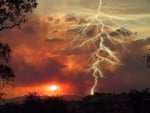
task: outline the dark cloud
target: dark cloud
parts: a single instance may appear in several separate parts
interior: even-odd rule
[[[66,17],[65,21],[68,22],[77,22],[78,21],[76,17]]]
[[[84,53],[85,55],[85,51],[83,52],[84,51],[80,48],[72,48],[74,49],[70,48],[72,49],[68,48],[63,49],[65,50],[58,50],[54,52],[54,54],[63,55],[80,55]]]
[[[24,28],[21,30],[25,33],[30,34],[32,35],[36,33],[36,31],[34,27],[32,26],[28,26]]]
[[[71,48],[66,48],[62,50],[58,50],[54,51],[54,54],[59,55],[70,55],[68,56],[73,55],[87,55],[87,56],[93,52],[93,48],[88,48],[84,49],[80,47],[73,47],[75,48],[69,47]]]
[[[65,20],[63,21],[67,22],[71,22],[72,23],[73,22],[77,24],[83,24],[87,23],[87,20],[81,17],[76,16],[76,14],[69,14],[64,17]]]
[[[130,36],[134,34],[133,33],[127,29],[123,28],[118,28],[120,29],[117,29],[114,31],[108,34],[112,37],[114,37],[120,35],[126,36]]]
[[[48,17],[48,21],[51,22],[55,19],[52,17]]]
[[[56,80],[60,81],[64,79],[64,75],[63,75],[62,71],[66,66],[64,64],[53,58],[50,59],[42,62],[48,62],[45,65],[41,66],[35,66],[31,64],[25,63],[25,61],[19,61],[18,63],[14,62],[13,66],[16,76],[15,82],[16,80],[16,82],[26,86],[30,86],[30,85],[43,83],[51,81]],[[20,66],[21,64],[21,68]]]
[[[98,87],[98,91],[109,91],[107,92],[114,91],[120,92],[123,91],[127,91],[131,89],[143,89],[149,87],[150,85],[149,78],[150,80],[150,70],[148,67],[147,69],[146,59],[142,56],[145,55],[145,49],[147,48],[143,49],[143,48],[149,45],[150,45],[150,38],[148,38],[145,40],[142,39],[134,41],[128,46],[129,52],[123,53],[121,55],[122,57],[121,62],[122,60],[122,65],[121,65],[113,72],[109,72],[108,70],[104,72],[105,77],[104,79],[100,79],[100,82]]]
[[[149,37],[145,39],[140,39],[135,41],[131,43],[131,46],[135,48],[142,48],[144,46],[150,45],[150,37]]]
[[[58,43],[66,41],[64,39],[56,38],[48,38],[44,41],[51,43]]]

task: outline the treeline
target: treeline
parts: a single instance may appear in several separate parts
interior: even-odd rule
[[[23,103],[4,103],[6,104],[0,106],[0,113],[150,113],[150,92],[148,88],[142,91],[132,90],[128,93],[122,93],[118,94],[112,93],[95,93],[95,95],[91,96],[87,96],[82,99],[83,100],[77,101],[74,100],[70,101],[65,100],[61,97],[50,97],[42,98],[34,93],[27,95]]]

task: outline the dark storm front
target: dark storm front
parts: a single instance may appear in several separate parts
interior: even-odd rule
[[[147,67],[150,68],[150,54],[147,54]]]
[[[150,68],[150,50],[149,48],[147,54],[143,57],[146,58],[146,62],[147,68]]]

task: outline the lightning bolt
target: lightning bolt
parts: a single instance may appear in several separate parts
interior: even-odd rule
[[[115,16],[104,13],[101,11],[102,5],[102,0],[99,0],[99,4],[96,13],[93,15],[88,17],[86,22],[79,24],[73,24],[75,23],[64,25],[67,29],[75,31],[77,35],[71,39],[73,46],[78,47],[84,49],[91,49],[92,47],[92,54],[90,54],[90,60],[89,58],[90,64],[87,70],[88,70],[89,73],[92,73],[92,77],[94,78],[94,82],[91,88],[90,93],[92,96],[95,92],[96,88],[99,81],[99,78],[103,78],[105,77],[103,71],[104,64],[106,64],[110,65],[114,67],[121,64],[121,62],[119,58],[118,57],[117,52],[111,49],[106,43],[108,41],[116,48],[118,48],[118,46],[116,47],[116,43],[121,49],[128,51],[126,47],[125,47],[123,43],[127,40],[122,36],[121,35],[120,36],[121,32],[125,35],[123,36],[128,36],[129,34],[127,30],[125,29],[120,29],[125,26],[127,26],[121,22],[123,22],[127,20],[127,19],[123,17]],[[118,34],[118,37],[117,38],[113,36],[110,34],[113,30],[114,31]],[[58,30],[59,26],[56,27]],[[104,22],[107,20],[109,22]],[[61,29],[62,27],[62,25],[60,25]],[[118,29],[119,29],[119,31],[115,30]],[[111,25],[109,24],[107,23],[111,23]],[[92,30],[92,34],[91,32]]]
[[[90,93],[92,96],[95,92],[95,90],[98,83],[99,78],[104,78],[104,76],[102,68],[102,64],[105,63],[106,63],[113,66],[121,64],[121,63],[118,57],[117,56],[116,52],[113,52],[105,43],[106,40],[108,40],[114,45],[113,43],[114,41],[118,43],[124,49],[126,49],[121,42],[114,38],[108,33],[107,29],[109,29],[113,32],[114,28],[121,28],[120,25],[120,23],[116,21],[116,19],[125,21],[124,20],[126,19],[120,17],[108,15],[102,12],[101,11],[102,4],[102,0],[99,0],[99,5],[97,11],[97,12],[94,16],[90,17],[90,21],[88,23],[79,25],[73,25],[70,27],[78,27],[79,29],[78,34],[80,34],[71,41],[75,42],[77,45],[77,47],[84,48],[90,48],[92,44],[93,45],[94,45],[96,49],[94,51],[91,56],[92,61],[90,66],[89,67],[88,72],[92,72],[92,75],[94,79],[94,83],[91,88]],[[115,25],[113,26],[111,26],[104,24],[103,19],[100,18],[103,17],[104,17],[108,19]],[[96,32],[93,36],[88,37],[88,33],[92,26]],[[126,34],[128,33],[123,29],[119,29]],[[122,42],[124,41],[121,38]],[[119,32],[118,33],[119,35]],[[103,55],[104,54],[106,55]]]

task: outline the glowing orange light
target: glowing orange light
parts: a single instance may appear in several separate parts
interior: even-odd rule
[[[73,90],[72,92],[73,85],[71,88],[71,84],[63,83],[49,83],[45,85],[42,86],[44,87],[41,87],[41,94],[43,95],[54,96],[58,96],[72,94]]]
[[[48,87],[49,91],[54,92],[58,91],[58,89],[59,89],[57,85],[52,85]]]
[[[73,64],[72,63],[68,63],[68,68],[70,71],[73,67]]]

